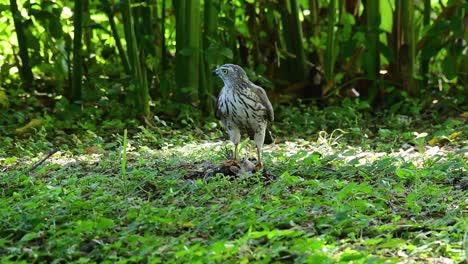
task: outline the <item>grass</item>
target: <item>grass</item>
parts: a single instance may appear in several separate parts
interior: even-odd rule
[[[161,124],[152,130],[143,128],[123,138],[123,130],[104,138],[91,131],[84,132],[68,143],[47,136],[47,131],[25,138],[2,150],[0,174],[0,262],[149,263],[293,263],[407,263],[460,263],[465,259],[468,203],[467,149],[466,124],[459,115],[441,118],[423,118],[386,113],[372,117],[355,105],[321,110],[303,106],[296,108],[279,108],[279,122],[272,128],[278,136],[276,144],[264,147],[265,167],[273,177],[267,180],[261,173],[239,177],[229,177],[218,174],[212,177],[193,177],[193,171],[203,171],[203,162],[220,163],[224,160],[226,142],[216,123],[208,122],[200,130],[195,122],[185,121],[186,128],[173,130],[174,125],[158,119]],[[44,156],[53,144],[60,150],[31,172],[26,171]],[[252,142],[244,141],[241,156],[255,157]]]

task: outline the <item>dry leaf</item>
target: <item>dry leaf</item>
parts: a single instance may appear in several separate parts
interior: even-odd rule
[[[22,135],[30,131],[34,128],[37,128],[43,125],[44,121],[41,119],[32,119],[31,121],[22,127],[15,129],[15,133],[18,135]]]

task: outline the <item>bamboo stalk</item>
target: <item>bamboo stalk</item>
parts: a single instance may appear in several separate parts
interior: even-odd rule
[[[328,8],[328,19],[327,38],[327,42],[325,55],[324,62],[324,68],[325,76],[329,82],[330,81],[333,80],[336,55],[335,54],[335,34],[336,12],[336,0],[330,0]]]
[[[414,4],[413,0],[402,0],[402,14],[403,30],[402,28],[404,43],[402,47],[405,56],[403,57],[404,61],[402,61],[404,68],[402,68],[402,73],[404,77],[404,82],[407,90],[409,94],[415,95],[418,90],[416,81],[414,77],[415,77],[416,46],[415,36],[414,13]]]
[[[297,0],[284,1],[285,6],[282,10],[283,36],[287,52],[292,55],[287,57],[284,62],[285,73],[288,80],[294,82],[304,80],[306,77],[307,70],[306,69],[305,54],[303,46],[303,39],[302,28],[299,16],[300,9]]]
[[[25,32],[26,28],[23,25],[22,18],[21,14],[18,9],[17,0],[10,0],[10,10],[12,14],[19,48],[19,55],[21,59],[21,65],[19,65],[20,75],[24,82],[26,90],[32,90],[31,86],[34,79],[30,64],[29,63],[29,57],[27,41]]]
[[[201,35],[200,4],[200,0],[186,0],[187,10],[186,17],[188,18],[186,22],[187,30],[186,29],[187,39],[187,48],[189,48],[191,52],[187,57],[187,70],[185,74],[187,75],[187,83],[186,87],[190,87],[196,94],[198,91],[199,80],[200,62],[200,53]]]
[[[104,4],[102,5],[106,8],[105,9],[104,11],[108,18],[112,34],[112,36],[116,44],[117,49],[125,72],[127,75],[131,75],[129,61],[122,44],[118,31],[114,18],[114,12],[113,7],[110,2],[106,0]]]
[[[176,80],[177,88],[175,91],[176,99],[180,102],[187,102],[187,99],[195,99],[187,95],[187,91],[192,95],[197,94],[199,83],[200,59],[200,46],[201,42],[200,27],[200,0],[187,0],[185,1],[174,1],[176,12]]]
[[[428,85],[428,80],[429,66],[430,58],[423,58],[421,55],[420,61],[421,69],[422,81],[422,85],[423,87]],[[429,26],[430,22],[431,4],[431,0],[424,0],[423,20],[423,24],[425,27]]]
[[[200,84],[199,98],[201,103],[202,110],[208,114],[213,114],[214,101],[212,99],[214,92],[214,83],[212,77],[212,69],[202,55],[200,58],[201,61],[200,66],[204,69],[201,69]],[[203,46],[203,50],[206,51],[211,44],[211,39],[217,39],[217,26],[218,20],[219,4],[216,4],[216,1],[209,0],[205,0],[204,5],[204,23]]]
[[[141,117],[145,118],[149,115],[150,111],[149,103],[150,99],[149,94],[148,84],[146,76],[146,70],[141,63],[141,59],[144,58],[144,52],[140,53],[138,49],[138,45],[136,36],[135,31],[135,27],[130,4],[130,0],[125,0],[123,6],[122,15],[124,22],[124,26],[125,36],[127,44],[127,51],[130,62],[131,75],[134,82],[135,90],[134,100],[137,111],[137,115]]]
[[[319,37],[320,33],[320,26],[319,21],[320,17],[319,10],[320,12],[319,1],[317,0],[310,0],[309,4],[311,13],[310,12],[312,24],[312,36],[315,37]]]
[[[368,0],[366,3],[366,25],[367,29],[366,36],[366,50],[364,60],[364,67],[366,74],[367,78],[372,81],[372,85],[369,89],[369,97],[368,99],[371,103],[375,98],[379,89],[379,81],[380,59],[380,55],[378,46],[379,44],[379,36],[380,18],[379,1],[372,0]]]
[[[462,59],[461,59],[458,72],[459,72],[459,76],[458,80],[459,84],[463,87],[468,87],[468,54],[464,53]],[[465,43],[468,43],[468,8],[463,9],[464,15],[463,22],[464,24],[464,39]],[[465,256],[468,256],[468,240],[464,243],[466,244],[465,251]],[[466,234],[468,239],[468,231]]]
[[[310,0],[309,5],[311,13],[312,31],[312,37],[316,39],[320,39],[321,32],[320,19],[320,5],[318,0]],[[323,49],[320,49],[318,46],[311,43],[312,47],[316,50],[312,51],[316,54],[316,58],[317,62],[315,62],[316,65],[320,65],[324,67],[324,57],[325,55]]]
[[[187,62],[186,57],[179,53],[186,47],[186,31],[185,27],[186,23],[185,8],[186,10],[186,1],[174,0],[173,3],[175,9],[176,23],[176,63],[175,68],[176,84],[176,88],[174,91],[175,100],[181,102],[183,97],[182,89],[186,85],[187,81],[186,72]]]
[[[73,49],[73,72],[72,91],[71,96],[72,102],[76,103],[81,101],[82,95],[82,78],[83,74],[82,61],[82,54],[83,47],[82,43],[83,23],[83,14],[84,8],[82,0],[75,0],[74,15],[73,22],[74,26]]]
[[[161,70],[163,71],[167,70],[167,54],[166,39],[165,35],[166,25],[166,0],[162,0],[161,13],[161,18],[160,22],[161,28]]]

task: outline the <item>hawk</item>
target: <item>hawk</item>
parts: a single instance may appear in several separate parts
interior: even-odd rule
[[[270,132],[267,128],[268,122],[274,121],[274,112],[271,104],[264,89],[256,85],[248,79],[246,72],[240,66],[233,64],[225,64],[219,67],[213,72],[225,83],[219,95],[216,104],[216,117],[220,118],[222,123],[228,134],[230,140],[234,145],[234,155],[233,160],[227,161],[224,165],[238,164],[237,155],[237,150],[240,140],[242,132],[247,132],[250,138],[254,140],[256,145],[258,161],[255,167],[258,171],[263,168],[261,152],[264,143],[268,144],[273,142]]]

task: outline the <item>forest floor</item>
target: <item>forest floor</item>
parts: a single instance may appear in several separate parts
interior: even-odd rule
[[[265,171],[228,176],[213,172],[212,167],[223,162],[232,147],[214,120],[201,125],[189,118],[177,125],[156,117],[153,129],[139,127],[129,131],[127,140],[114,121],[75,131],[72,135],[66,130],[44,128],[21,138],[3,137],[0,147],[0,262],[147,263],[273,263],[334,263],[341,262],[364,263],[462,263],[468,250],[468,213],[467,136],[466,111],[444,116],[429,112],[405,115],[388,112],[366,115],[365,106],[345,105],[321,110],[304,106],[280,109],[272,129],[276,136],[276,142],[263,148]],[[239,156],[249,158],[256,157],[252,141],[243,140]]]

